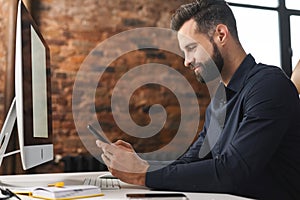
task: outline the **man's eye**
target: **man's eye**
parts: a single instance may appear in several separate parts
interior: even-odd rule
[[[193,50],[197,47],[195,46],[189,46],[191,47],[187,47],[186,49],[188,52]]]

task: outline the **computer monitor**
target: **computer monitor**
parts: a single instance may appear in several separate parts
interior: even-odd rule
[[[21,0],[18,3],[16,27],[15,71],[15,98],[2,128],[0,140],[2,144],[0,152],[0,164],[4,156],[11,155],[11,153],[5,154],[5,150],[3,145],[7,145],[15,119],[17,119],[17,125],[19,144],[21,157],[23,169],[28,169],[53,159],[52,128],[51,101],[51,87],[50,61],[49,49],[37,26]]]

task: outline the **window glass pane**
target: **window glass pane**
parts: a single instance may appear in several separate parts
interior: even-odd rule
[[[234,3],[246,4],[255,5],[269,7],[278,7],[278,0],[227,0],[227,2]],[[296,1],[294,0],[289,0],[292,1]]]
[[[249,8],[244,8],[231,6],[236,18],[239,37],[243,47],[247,53],[251,53],[255,58],[257,62],[261,62],[266,64],[275,65],[281,67],[280,51],[279,36],[278,13],[275,11],[257,9]]]
[[[300,1],[298,0],[286,0],[286,6],[289,10],[290,9],[300,10]]]
[[[291,45],[293,52],[292,60],[292,64],[293,68],[295,67],[298,61],[299,59],[300,61],[300,44],[299,40],[300,30],[300,16],[292,16],[290,17],[291,29]]]

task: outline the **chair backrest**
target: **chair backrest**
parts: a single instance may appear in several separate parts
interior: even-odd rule
[[[291,76],[291,79],[292,81],[295,85],[297,89],[299,94],[300,94],[300,60],[299,60]]]

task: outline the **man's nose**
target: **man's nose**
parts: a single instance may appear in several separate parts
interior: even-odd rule
[[[191,57],[185,57],[184,63],[185,67],[190,67],[190,66],[193,62],[193,58]]]

